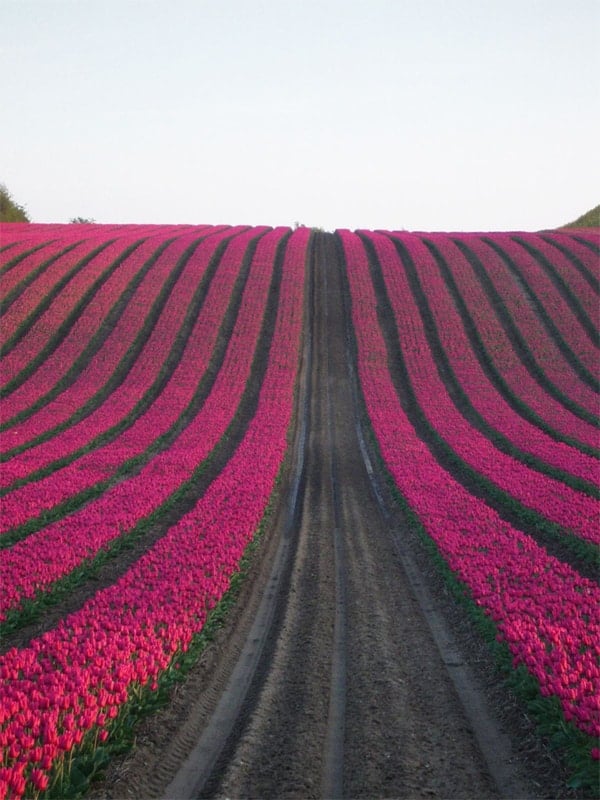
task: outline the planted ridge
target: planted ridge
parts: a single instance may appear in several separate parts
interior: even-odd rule
[[[581,400],[589,402],[590,406],[595,402],[593,390],[581,383],[570,364],[566,363],[553,342],[545,334],[526,304],[517,305],[514,289],[507,281],[501,285],[510,292],[514,313],[510,313],[503,296],[495,285],[503,262],[501,258],[494,260],[490,259],[489,250],[497,254],[496,249],[486,244],[477,242],[474,237],[468,237],[468,244],[463,238],[454,240],[471,265],[487,296],[507,336],[516,355],[532,378],[542,389],[545,395],[549,395],[573,415],[587,424],[579,427],[582,432],[586,430],[586,425],[598,428],[598,418],[596,412],[582,405]],[[596,432],[591,434],[593,441],[583,441],[595,445],[598,440]],[[573,387],[577,387],[578,395],[577,400],[572,399]],[[531,339],[523,335],[521,325],[531,334]],[[494,270],[487,266],[493,264]]]
[[[293,487],[302,499],[303,533],[287,545],[309,571],[298,595],[286,594],[268,652],[314,653],[329,685],[330,735],[322,755],[315,739],[311,746],[327,792],[338,795],[360,784],[361,704],[374,741],[388,747],[377,725],[378,684],[364,689],[370,653],[353,626],[368,623],[361,602],[380,615],[401,601],[383,602],[382,588],[406,579],[382,554],[408,552],[418,537],[435,566],[500,651],[507,671],[525,687],[524,711],[542,714],[547,733],[561,743],[580,781],[589,782],[600,721],[595,701],[599,692],[600,589],[598,585],[600,480],[597,360],[599,307],[597,246],[592,234],[436,234],[376,231],[326,233],[261,226],[87,226],[32,226],[11,234],[0,254],[4,306],[0,438],[0,796],[66,795],[83,788],[105,761],[104,742],[118,741],[140,708],[158,704],[182,665],[191,664],[207,634],[206,623],[232,585],[245,550],[260,527],[285,538],[297,535],[269,521],[290,499],[276,488]],[[282,698],[310,697],[318,708],[322,693],[297,655],[290,686],[257,678],[255,688],[277,686]],[[388,670],[390,648],[376,644],[386,690],[405,698],[401,663]],[[297,411],[302,437],[290,426],[299,389],[305,411]],[[301,437],[310,454],[308,472],[295,450]],[[315,618],[295,615],[310,596]],[[384,639],[392,628],[378,622],[373,635]],[[382,586],[362,591],[365,575]],[[310,638],[292,642],[295,625]],[[279,752],[277,741],[254,752]],[[290,588],[299,578],[290,560]],[[352,477],[366,466],[359,489]],[[403,526],[392,532],[389,521],[400,518]],[[360,503],[373,490],[378,503]],[[252,696],[244,713],[261,704]],[[383,751],[372,764],[386,766]]]
[[[6,438],[9,449],[3,454],[2,459],[13,456],[25,449],[35,446],[81,421],[110,398],[112,403],[117,399],[111,395],[124,383],[133,384],[129,391],[130,397],[123,397],[124,387],[119,398],[121,412],[126,416],[123,403],[127,404],[132,399],[139,402],[146,396],[143,391],[144,383],[152,384],[151,376],[159,372],[166,378],[165,366],[174,362],[170,356],[163,365],[161,352],[167,353],[172,336],[181,344],[181,336],[177,335],[177,314],[183,311],[193,292],[194,275],[189,276],[186,284],[181,277],[188,261],[202,240],[195,237],[179,239],[163,253],[163,246],[152,257],[158,256],[158,263],[143,285],[144,297],[135,296],[127,307],[120,324],[113,328],[101,351],[95,354],[91,361],[82,353],[79,370],[73,370],[74,383],[62,379],[34,405],[26,408],[5,423],[4,428],[12,427]],[[140,304],[152,306],[146,317],[139,313]],[[164,269],[169,270],[163,286],[158,276]],[[221,247],[220,233],[209,241]],[[14,410],[14,401],[21,392],[14,394],[7,403]],[[153,303],[148,292],[159,293]],[[108,374],[108,380],[102,385],[103,377]],[[86,434],[94,429],[88,424]],[[233,230],[225,236],[234,235]],[[135,329],[142,322],[141,329]]]
[[[600,725],[593,707],[594,686],[599,681],[592,644],[600,625],[598,586],[569,565],[560,562],[519,529],[500,517],[481,494],[472,492],[461,484],[424,426],[423,412],[414,395],[403,355],[410,345],[399,341],[393,313],[376,260],[369,262],[361,240],[349,232],[341,232],[352,300],[353,325],[357,338],[359,375],[368,412],[383,459],[405,504],[412,510],[414,525],[435,543],[442,558],[463,583],[470,597],[496,624],[499,638],[508,645],[516,664],[523,664],[540,684],[542,695],[558,697],[564,716],[589,737],[597,735]],[[553,653],[550,664],[546,653]],[[587,747],[593,748],[593,737]],[[428,381],[428,372],[421,379]]]

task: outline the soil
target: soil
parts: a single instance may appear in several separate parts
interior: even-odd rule
[[[270,580],[277,572],[268,633],[230,732],[225,732],[222,752],[192,796],[223,798],[304,798],[341,796],[351,798],[553,798],[578,796],[564,788],[565,775],[500,682],[484,645],[451,599],[418,540],[413,536],[379,482],[384,514],[360,449],[356,407],[348,364],[344,305],[345,289],[332,235],[315,236],[307,310],[311,338],[306,344],[296,419],[307,419],[307,439],[297,434],[294,449],[304,448],[303,459],[291,458],[273,523],[263,537],[226,624],[184,683],[176,688],[170,704],[139,725],[135,749],[109,766],[105,778],[89,795],[94,798],[171,798],[185,761],[207,729],[244,649]],[[455,667],[467,665],[467,695],[452,676]],[[299,487],[297,508],[290,508],[286,501],[294,480]],[[418,571],[420,593],[406,570],[407,557]],[[478,698],[472,709],[465,709],[465,696]],[[431,630],[433,612],[437,615],[437,634]],[[503,758],[503,770],[495,769],[495,759]]]

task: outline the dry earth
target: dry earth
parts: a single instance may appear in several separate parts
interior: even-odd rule
[[[273,525],[263,538],[229,620],[186,681],[175,690],[171,704],[140,724],[134,750],[110,766],[104,781],[93,789],[92,798],[171,798],[183,764],[208,724],[246,642],[285,536],[288,543],[288,558],[279,564],[278,589],[272,594],[272,621],[247,694],[239,710],[234,707],[235,722],[216,765],[195,796],[223,798],[305,798],[339,796],[350,798],[414,798],[577,797],[565,789],[562,768],[532,733],[532,725],[500,683],[487,652],[461,610],[456,608],[417,539],[413,536],[379,483],[386,513],[377,498],[361,452],[351,377],[348,367],[344,301],[346,293],[332,237],[317,237],[311,268],[311,288],[307,310],[311,340],[306,342],[297,420],[306,412],[307,439],[297,436]],[[298,478],[298,510],[292,515],[286,502],[294,477]],[[406,572],[407,558],[418,572],[420,596]],[[467,686],[461,695],[452,676],[459,673]],[[467,713],[464,696],[475,698]],[[302,479],[293,473],[302,462]],[[304,445],[303,462],[295,457]]]

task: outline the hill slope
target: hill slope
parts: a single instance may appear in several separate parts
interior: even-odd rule
[[[566,228],[570,228],[574,227],[578,228],[589,227],[600,227],[600,205],[597,206],[588,211],[572,222],[561,227]]]

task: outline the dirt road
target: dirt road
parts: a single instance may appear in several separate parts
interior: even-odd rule
[[[436,579],[423,571],[426,564],[371,465],[359,421],[347,327],[347,292],[333,234],[320,234],[315,240],[311,269],[302,393],[299,399],[296,445],[275,526],[264,542],[228,627],[168,708],[142,726],[135,751],[109,772],[106,782],[93,793],[95,797],[346,798],[402,797],[475,798],[557,797],[552,771],[542,762],[531,770],[532,744],[517,741],[521,732],[511,710],[499,711],[485,658],[469,641],[469,628],[453,629],[450,602]]]

